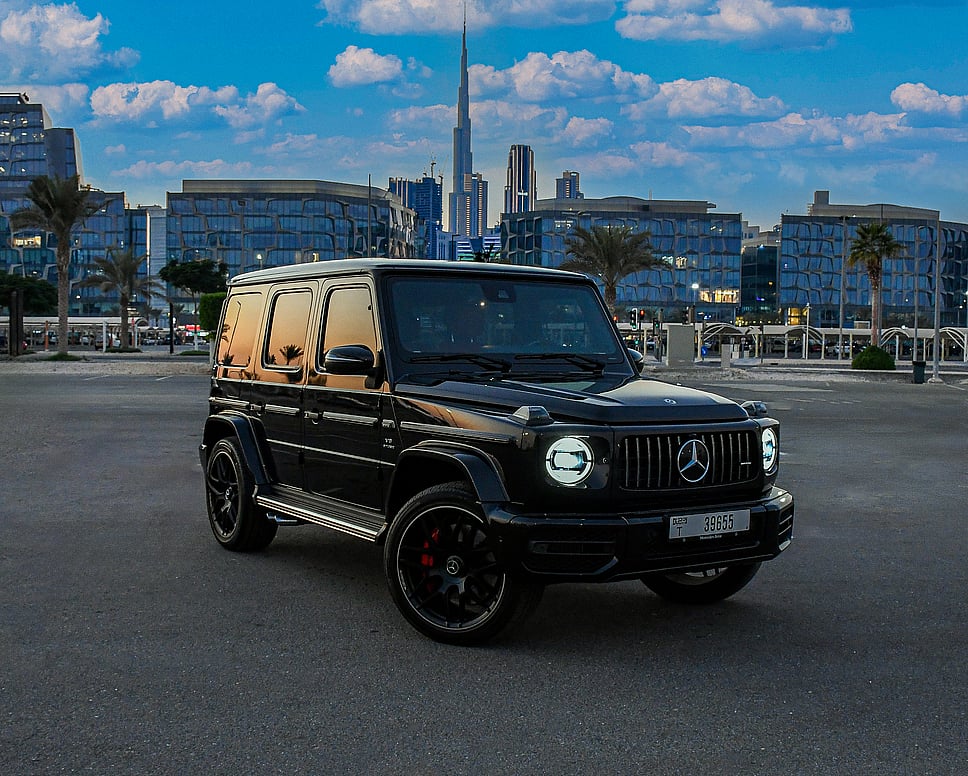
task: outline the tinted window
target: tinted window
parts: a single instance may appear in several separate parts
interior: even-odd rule
[[[339,288],[330,294],[328,300],[322,349],[323,353],[333,347],[341,345],[365,345],[373,351],[377,350],[370,294],[369,289],[364,287]]]
[[[228,299],[217,356],[217,362],[222,365],[244,368],[250,364],[255,339],[261,319],[262,305],[262,296],[259,292],[258,293],[234,294]]]
[[[393,279],[391,288],[395,330],[403,350],[413,354],[492,351],[515,353],[571,352],[603,355],[620,361],[625,357],[594,289],[585,285],[505,279],[455,278],[439,279],[424,277]]]
[[[312,300],[312,295],[309,289],[278,294],[273,301],[267,332],[265,349],[263,353],[263,364],[269,368],[297,371],[304,365],[307,332]]]

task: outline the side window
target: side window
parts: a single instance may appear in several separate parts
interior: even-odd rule
[[[305,352],[309,319],[312,302],[312,293],[306,289],[280,293],[273,299],[267,328],[264,348],[262,354],[262,364],[265,369],[286,373],[286,380],[299,379],[305,360]],[[270,371],[261,375],[266,379],[274,379]]]
[[[228,298],[217,354],[217,363],[222,366],[243,369],[249,366],[252,358],[253,347],[261,319],[262,307],[262,293],[246,293],[244,294],[234,294]]]
[[[328,296],[323,326],[323,335],[320,339],[321,346],[317,363],[322,365],[327,350],[340,345],[364,345],[375,353],[378,351],[370,290],[366,287],[346,287],[334,290]],[[365,376],[349,376],[327,375],[325,381],[326,386],[345,388],[365,388]]]

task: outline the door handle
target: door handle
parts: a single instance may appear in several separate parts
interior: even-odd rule
[[[314,424],[318,422],[320,415],[317,411],[307,410],[303,414],[305,419],[312,421]]]

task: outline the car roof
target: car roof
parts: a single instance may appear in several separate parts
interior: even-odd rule
[[[549,268],[491,263],[446,261],[415,259],[362,258],[358,259],[341,259],[273,267],[237,275],[227,283],[231,286],[258,284],[300,279],[322,278],[340,275],[396,273],[443,274],[465,273],[474,274],[529,276],[545,279],[586,279],[584,275]]]

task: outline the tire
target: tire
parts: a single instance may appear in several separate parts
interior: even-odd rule
[[[714,603],[728,598],[746,586],[759,570],[761,563],[754,563],[706,570],[698,572],[687,572],[656,574],[650,574],[643,577],[642,581],[648,588],[661,597],[675,603],[697,605]]]
[[[439,642],[467,646],[483,644],[512,623],[520,622],[532,612],[540,600],[544,588],[517,580],[496,562],[488,525],[470,488],[462,483],[454,482],[434,486],[419,493],[407,502],[397,514],[388,532],[385,548],[385,571],[392,598],[407,621],[422,634]]]
[[[258,551],[268,546],[275,536],[278,527],[276,523],[268,519],[265,512],[256,506],[253,499],[254,487],[253,476],[246,465],[237,441],[233,437],[220,440],[214,445],[207,461],[205,477],[207,511],[211,527],[217,541],[226,549],[243,552]]]

